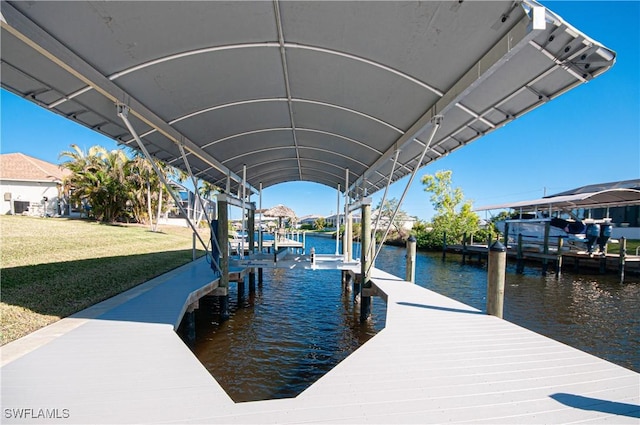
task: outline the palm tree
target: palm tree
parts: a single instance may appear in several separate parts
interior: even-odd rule
[[[64,184],[73,188],[72,200],[90,206],[91,210],[87,213],[102,221],[115,221],[124,211],[126,203],[126,195],[122,187],[124,180],[125,173],[124,169],[128,160],[122,151],[116,150],[108,152],[101,146],[93,146],[86,153],[73,143],[71,151],[64,151],[59,155],[70,159],[61,165],[73,172],[66,180]]]
[[[132,202],[132,212],[135,220],[141,223],[149,223],[152,229],[152,184],[155,174],[150,162],[140,153],[136,152],[130,164],[130,171],[128,179],[129,196]]]
[[[203,198],[205,207],[208,206],[212,196],[213,195],[219,192],[219,188],[207,181],[202,181],[202,185],[197,190],[200,196]],[[196,226],[201,221],[202,215],[206,213],[206,211],[201,211],[197,221]]]

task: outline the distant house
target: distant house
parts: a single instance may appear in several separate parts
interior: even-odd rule
[[[406,231],[410,231],[418,218],[405,215],[396,219],[400,227]],[[325,216],[325,220],[327,228],[336,228],[336,214]],[[378,224],[378,230],[385,229],[388,224],[388,219],[383,216]],[[356,224],[361,222],[361,216],[357,213],[352,213],[352,223]],[[378,210],[374,210],[371,217],[372,221],[372,225],[376,221]],[[339,214],[338,216],[339,224],[344,225],[344,214]]]
[[[0,154],[0,191],[2,195],[2,214],[20,214],[38,216],[47,216],[62,215],[64,208],[63,201],[59,198],[63,178],[72,172],[59,166],[21,153],[10,153],[8,154]]]
[[[193,191],[180,183],[173,180],[168,180],[172,190],[179,198],[181,207],[191,220],[208,220],[212,218],[215,212],[215,203],[210,200],[202,198],[205,210],[204,214],[197,196]],[[185,227],[189,226],[187,218],[172,198],[170,198],[167,211],[161,216],[160,223],[163,224],[180,226]]]
[[[331,215],[327,216],[325,218],[326,227],[335,229],[336,227],[336,214]],[[353,213],[352,216],[352,223],[359,223],[361,222],[361,218],[359,214]],[[338,217],[339,225],[344,225],[345,221],[344,218],[344,214],[338,214]]]
[[[298,221],[298,225],[300,226],[305,225],[309,225],[314,226],[317,219],[322,218],[324,218],[324,216],[318,215],[308,215],[301,217]]]

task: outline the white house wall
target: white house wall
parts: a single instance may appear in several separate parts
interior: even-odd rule
[[[11,202],[16,201],[30,202],[28,215],[41,215],[45,212],[50,215],[57,215],[58,193],[57,183],[53,182],[33,182],[0,180],[0,193],[2,193],[2,203],[0,212],[3,214],[11,214],[12,210]],[[11,201],[6,201],[4,195],[11,192]],[[48,200],[45,207],[43,200],[45,196]]]

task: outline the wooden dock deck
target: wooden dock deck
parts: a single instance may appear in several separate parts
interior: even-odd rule
[[[599,270],[600,273],[611,272],[619,272],[620,268],[620,255],[608,253],[604,256],[599,254],[590,255],[586,252],[564,251],[559,255],[555,247],[547,254],[537,251],[530,251],[524,250],[522,253],[522,259],[526,261],[534,261],[538,262],[545,261],[553,263],[559,262],[562,269],[567,268],[576,271],[585,268]],[[446,246],[446,251],[452,253],[459,254],[470,259],[474,257],[479,259],[487,257],[489,247],[485,244],[469,244],[465,245],[455,244]],[[640,256],[636,255],[627,254],[624,258],[625,269],[629,272],[634,273],[640,272]],[[507,256],[512,259],[517,259],[518,255],[517,246],[509,245],[507,251]]]
[[[640,374],[575,349],[375,269],[373,273],[374,290],[387,302],[387,319],[385,328],[296,398],[242,403],[234,403],[174,332],[177,316],[193,295],[212,282],[191,283],[174,278],[182,273],[204,273],[208,265],[203,260],[100,304],[2,348],[2,411],[4,423],[355,423],[637,423],[640,416]],[[42,421],[40,414],[58,415]],[[4,362],[7,351],[14,354]]]

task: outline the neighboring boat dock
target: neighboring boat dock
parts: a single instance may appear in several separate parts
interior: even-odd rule
[[[523,249],[522,244],[510,244],[506,245],[508,257],[517,262],[517,271],[522,273],[525,263],[529,262],[541,264],[543,275],[552,267],[555,273],[560,273],[569,267],[574,271],[578,272],[584,269],[595,270],[602,274],[609,272],[618,273],[623,280],[625,273],[640,273],[640,255],[636,252],[629,254],[626,248],[626,242],[623,237],[620,241],[619,253],[603,253],[591,254],[585,251],[574,251],[558,249],[557,245],[553,247],[547,246],[541,246],[539,250],[534,251]],[[462,263],[475,258],[479,261],[488,256],[490,244],[465,243],[461,244],[444,245],[443,256],[448,252],[462,255]]]

